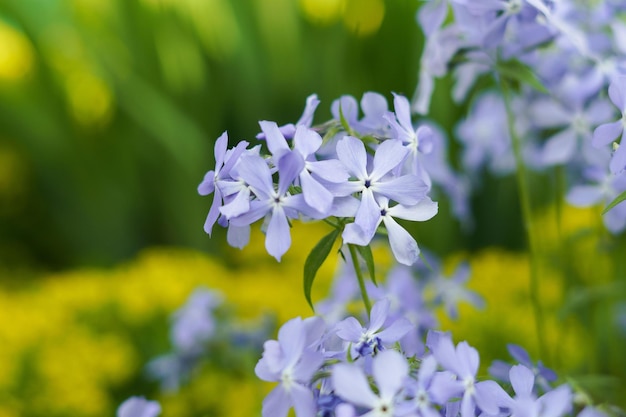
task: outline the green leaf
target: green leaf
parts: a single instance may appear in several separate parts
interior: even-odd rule
[[[356,248],[361,256],[365,261],[371,279],[374,285],[378,286],[375,275],[375,268],[373,256],[370,245],[364,246],[360,246],[356,245]]]
[[[549,93],[549,92],[529,66],[517,60],[508,60],[510,61],[499,62],[496,66],[496,71],[503,77],[521,84],[526,84],[543,93]]]
[[[626,200],[626,191],[625,191],[620,194],[603,210],[602,214],[606,214],[609,211],[614,207],[623,201]]]
[[[322,238],[312,250],[305,261],[304,268],[304,281],[303,279],[305,298],[313,310],[314,308],[311,299],[311,288],[317,272],[329,254],[333,246],[335,241],[342,231],[339,229],[334,229],[332,232]]]

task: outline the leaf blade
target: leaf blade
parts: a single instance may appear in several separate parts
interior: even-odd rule
[[[626,200],[626,191],[625,191],[621,193],[609,204],[607,206],[602,212],[603,216],[605,214],[617,205],[625,200]]]
[[[316,275],[319,269],[328,256],[336,240],[341,233],[341,229],[334,229],[334,230],[322,238],[311,251],[307,257],[304,265],[303,284],[305,297],[312,310],[314,310],[313,304],[311,298],[311,289]]]

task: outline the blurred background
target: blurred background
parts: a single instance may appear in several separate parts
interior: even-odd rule
[[[196,187],[213,164],[213,141],[226,129],[233,144],[258,133],[258,120],[275,120],[279,125],[298,120],[308,95],[316,92],[321,100],[314,122],[330,119],[330,103],[344,93],[359,98],[365,92],[414,94],[423,39],[414,17],[421,2],[413,0],[5,0],[0,3],[0,416],[109,416],[128,395],[160,396],[166,415],[257,415],[263,391],[251,376],[257,353],[251,354],[247,372],[207,372],[176,396],[159,395],[158,386],[146,378],[142,367],[151,358],[168,350],[168,318],[198,284],[220,288],[242,318],[253,318],[269,311],[279,323],[297,314],[310,315],[301,292],[301,267],[315,239],[294,247],[280,265],[263,253],[261,237],[242,253],[228,249],[221,229],[210,240],[202,228],[211,200],[197,195]],[[597,375],[591,384],[620,399],[620,379],[626,375],[624,352],[626,335],[625,264],[614,254],[626,249],[623,238],[610,236],[602,229],[598,210],[569,212],[565,226],[555,226],[550,219],[553,203],[543,177],[536,179],[537,210],[544,214],[545,270],[553,272],[552,292],[546,303],[553,306],[554,328],[569,329],[566,338],[553,340],[559,371]],[[460,256],[477,266],[471,281],[488,301],[509,300],[507,305],[522,305],[527,257],[513,178],[488,178],[472,198],[475,228],[467,229],[449,214],[449,203],[442,197],[440,215],[413,230],[422,245],[454,263]],[[499,329],[493,310],[486,309],[474,322],[485,323],[489,312],[493,326],[481,333],[464,332],[463,316],[456,326],[461,336],[487,352],[485,367],[493,357],[506,358],[506,342],[524,343],[536,355],[532,317]],[[433,99],[432,117],[449,135],[466,109],[454,105],[449,98],[450,80],[443,79]],[[244,394],[256,400],[245,410],[228,407]],[[332,266],[320,277],[319,300],[332,274]],[[519,280],[508,276],[512,269],[519,272]],[[316,228],[303,233],[322,236]],[[270,288],[260,297],[258,287]],[[565,342],[570,355],[559,350]]]

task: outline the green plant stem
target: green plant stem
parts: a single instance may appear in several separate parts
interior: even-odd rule
[[[363,275],[361,269],[357,256],[357,252],[354,244],[348,244],[348,246],[352,260],[355,271],[359,285],[363,301],[367,311],[368,316],[371,310],[371,303],[368,296]]]
[[[545,335],[545,331],[543,309],[541,305],[540,292],[539,261],[537,243],[534,233],[534,229],[529,187],[526,168],[523,160],[521,138],[516,134],[514,123],[514,115],[511,106],[511,94],[507,82],[501,79],[499,81],[503,96],[506,109],[508,127],[510,134],[517,168],[516,175],[524,226],[528,243],[528,247],[530,255],[530,270],[529,289],[535,320],[535,324],[539,347],[539,353],[543,361],[549,363],[548,350]]]

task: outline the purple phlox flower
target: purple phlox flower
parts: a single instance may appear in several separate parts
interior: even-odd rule
[[[583,173],[584,178],[591,184],[580,185],[576,185],[571,188],[566,197],[567,201],[571,204],[578,207],[588,207],[599,204],[608,204],[614,200],[621,192],[626,191],[626,172],[623,171],[615,175],[608,173],[605,167],[588,167]],[[626,203],[621,203],[602,216],[604,224],[611,233],[617,234],[626,228]]]
[[[142,397],[133,396],[124,401],[117,410],[117,417],[157,417],[161,412],[161,407],[159,403],[155,401],[150,401]]]
[[[214,152],[216,168],[206,173],[204,179],[198,187],[198,193],[203,196],[214,193],[213,201],[204,225],[205,232],[211,235],[213,226],[217,220],[220,212],[219,211],[225,197],[232,195],[228,189],[224,189],[228,182],[232,182],[230,175],[230,171],[246,148],[248,143],[244,141],[240,142],[233,150],[227,151],[228,141],[228,136],[226,131],[215,141]]]
[[[292,195],[288,192],[289,187],[302,170],[304,161],[298,152],[285,152],[278,161],[279,184],[277,189],[274,188],[271,171],[263,158],[256,156],[243,156],[239,168],[239,174],[249,185],[252,192],[256,198],[250,201],[250,211],[229,219],[229,225],[237,227],[247,226],[264,217],[267,223],[265,245],[269,254],[275,257],[278,261],[291,245],[291,241],[288,218],[296,218],[301,214],[314,218],[320,218],[320,214],[306,204],[302,194]]]
[[[296,129],[293,141],[294,151],[300,154],[304,162],[301,170],[298,174],[298,180],[301,187],[305,202],[324,216],[328,214],[333,203],[334,196],[323,183],[342,183],[348,180],[349,176],[342,164],[336,160],[317,161],[314,154],[322,144],[322,139],[318,133],[303,125],[299,125]],[[274,122],[260,121],[260,126],[266,136],[267,146],[275,159],[280,159],[284,154],[292,152],[284,136]]]
[[[448,13],[448,0],[429,0],[420,6],[417,16],[417,20],[425,35],[429,36],[441,27]]]
[[[488,415],[494,415],[498,413],[501,406],[505,406],[510,399],[508,395],[495,381],[476,381],[476,375],[479,364],[479,356],[477,351],[465,342],[460,342],[455,348],[449,334],[432,331],[427,335],[427,345],[438,362],[444,369],[456,375],[457,380],[441,380],[440,397],[445,393],[451,397],[462,395],[461,406],[461,417],[474,417],[476,407]]]
[[[572,394],[569,386],[563,385],[549,392],[538,398],[533,391],[535,375],[532,371],[523,365],[514,365],[509,372],[509,378],[515,394],[514,398],[509,397],[507,407],[511,412],[513,417],[559,417],[572,410]]]
[[[361,200],[355,215],[355,222],[348,225],[344,231],[343,238],[345,242],[366,245],[373,236],[379,223],[381,215],[375,196],[384,196],[401,204],[414,205],[424,198],[427,190],[426,186],[415,175],[405,175],[397,177],[390,174],[403,161],[407,152],[400,142],[395,140],[385,140],[376,150],[371,168],[368,170],[368,158],[363,141],[347,135],[337,143],[337,156],[355,180],[346,182],[342,184],[333,184],[329,186],[334,194],[340,196],[345,196],[355,193],[360,193]],[[351,237],[356,235],[352,229],[357,227],[367,242],[352,242]]]
[[[376,202],[380,214],[374,230],[379,226],[381,222],[385,225],[391,249],[394,256],[399,263],[409,266],[418,261],[420,251],[416,241],[409,232],[396,222],[395,218],[413,221],[427,221],[436,215],[438,211],[438,204],[426,197],[416,204],[411,206],[406,206],[399,204],[391,206],[388,199],[383,196],[379,196]],[[353,223],[346,226],[343,236],[345,242],[364,246],[370,243],[372,236],[365,235],[357,224]]]
[[[327,323],[332,324],[336,323],[346,317],[347,309],[347,304],[357,296],[359,290],[355,273],[354,268],[348,267],[342,267],[339,273],[335,276],[331,290],[330,296],[316,304],[315,311],[326,320]]]
[[[216,324],[213,314],[215,309],[222,304],[223,298],[220,293],[214,291],[207,288],[197,288],[189,297],[186,303],[174,313],[172,318],[173,322],[171,330],[171,336],[172,342],[176,349],[185,352],[193,351],[198,349],[214,335]]]
[[[586,406],[577,416],[578,417],[609,417],[609,415],[598,409],[594,407],[590,406]]]
[[[393,350],[389,350],[380,353],[373,359],[372,368],[373,378],[378,389],[378,394],[373,393],[363,369],[353,364],[337,364],[332,369],[332,383],[338,396],[356,407],[363,407],[370,410],[363,416],[374,417],[388,417],[409,415],[414,409],[414,405],[409,401],[405,399],[403,394],[405,385],[409,375],[409,366],[404,356]]]
[[[167,392],[176,392],[187,377],[197,364],[196,356],[188,357],[186,354],[180,355],[180,352],[161,355],[149,361],[146,366],[146,372],[150,378],[159,381],[161,390]]]
[[[471,13],[478,16],[489,16],[490,23],[485,32],[482,43],[487,48],[492,48],[497,46],[505,40],[505,33],[511,24],[516,25],[519,31],[521,25],[532,25],[536,31],[544,30],[548,32],[549,28],[537,23],[537,18],[540,13],[544,14],[549,12],[547,5],[541,0],[460,0],[459,3],[463,4],[467,9]]]
[[[450,380],[451,373],[437,373],[437,362],[433,355],[428,355],[421,360],[416,379],[407,384],[407,392],[414,402],[416,409],[416,415],[420,417],[440,417],[441,415],[435,407],[436,404],[441,405],[444,404],[438,400],[437,395],[440,391],[438,384],[446,379]],[[445,382],[443,382],[445,388]]]
[[[440,272],[431,277],[430,285],[433,288],[435,296],[435,302],[443,305],[449,317],[455,320],[458,316],[458,304],[462,302],[467,302],[477,308],[484,308],[484,300],[475,292],[466,288],[467,281],[469,280],[471,273],[469,265],[466,262],[460,263],[450,277],[445,276]]]
[[[464,147],[462,157],[463,166],[470,172],[475,173],[483,166],[487,166],[493,174],[504,175],[510,173],[515,169],[515,163],[504,104],[501,96],[493,91],[489,91],[480,95],[473,104],[467,118],[459,123],[456,128],[456,135]]]
[[[526,350],[519,346],[514,344],[508,344],[507,348],[512,358],[529,369],[531,369],[535,376],[535,384],[545,392],[551,390],[550,383],[555,381],[557,377],[556,373],[552,370],[544,366],[540,360],[535,364],[531,359]],[[489,368],[489,374],[500,380],[509,382],[509,376],[512,365],[500,360],[495,360]]]
[[[626,126],[626,75],[615,77],[611,83],[608,90],[610,99],[619,110],[621,114],[621,119],[615,122],[600,125],[594,130],[593,139],[594,146],[599,147],[607,145],[613,142],[620,136],[623,138],[624,127]],[[609,166],[612,173],[617,173],[622,171],[626,166],[626,146],[621,146],[621,140],[619,145],[614,144],[615,150]]]
[[[280,382],[263,401],[262,417],[286,417],[290,407],[294,407],[297,417],[314,417],[316,413],[316,406],[313,392],[310,387],[311,379],[316,371],[320,368],[324,360],[321,353],[308,347],[311,341],[307,337],[307,324],[299,317],[289,321],[282,326],[278,334],[278,340],[267,341],[264,345],[263,356],[256,365],[255,373],[261,380],[273,382]]]
[[[391,270],[387,276],[386,281],[384,286],[376,287],[379,293],[379,298],[387,298],[390,303],[390,316],[394,318],[405,317],[417,328],[424,331],[432,328],[436,326],[437,322],[432,312],[428,307],[424,299],[424,284],[422,280],[418,280],[413,274],[413,269],[406,266],[397,266]],[[374,291],[373,296],[377,295]]]
[[[447,139],[445,134],[440,127],[431,121],[423,123],[431,130],[432,149],[427,158],[423,158],[421,161],[425,170],[435,186],[431,192],[433,198],[439,195],[438,193],[442,192],[447,196],[451,203],[451,210],[454,216],[458,218],[464,228],[471,228],[472,222],[469,203],[469,197],[471,189],[469,179],[465,176],[457,175],[453,170],[448,160],[447,149]]]
[[[452,99],[458,104],[463,102],[471,88],[480,76],[487,73],[493,69],[495,63],[493,58],[487,52],[480,50],[466,52],[465,57],[468,61],[460,63],[453,71],[453,76],[455,83],[452,89]]]
[[[315,93],[307,97],[304,111],[302,115],[295,125],[291,123],[282,126],[278,128],[283,136],[288,139],[293,138],[296,132],[297,127],[300,126],[311,127],[312,125],[315,111],[320,102],[320,101]],[[257,133],[256,138],[262,140],[266,139],[266,132],[262,132],[258,134]]]
[[[349,95],[345,95],[334,101],[331,106],[331,113],[336,120],[340,120],[340,110],[350,127],[360,134],[385,135],[389,130],[388,124],[384,117],[388,110],[388,105],[387,100],[383,95],[373,92],[365,92],[362,97],[360,103],[360,107],[363,113],[363,117],[359,120],[359,106],[355,98]]]
[[[410,106],[408,100],[403,96],[394,93],[394,104],[395,114],[390,112],[385,116],[391,125],[392,138],[400,140],[409,152],[402,168],[402,172],[417,175],[430,189],[431,185],[431,178],[422,161],[422,156],[431,153],[433,148],[434,134],[430,126],[423,124],[415,129],[411,121]]]
[[[390,312],[389,317],[392,319],[403,317],[407,319],[413,324],[415,331],[408,332],[400,341],[403,352],[410,356],[421,356],[424,351],[424,346],[422,338],[426,330],[436,326],[436,320],[431,311],[425,304],[423,297],[423,289],[412,273],[412,269],[405,266],[398,266],[391,271],[387,276],[385,284],[377,287],[373,286],[368,291],[373,299],[387,299],[390,303]]]
[[[576,155],[581,154],[580,149],[584,147],[585,143],[591,143],[592,131],[593,127],[605,122],[613,115],[613,110],[608,102],[602,98],[589,98],[595,94],[595,89],[585,89],[586,84],[585,79],[570,74],[563,79],[557,89],[558,101],[553,98],[543,97],[535,101],[530,108],[533,123],[540,129],[560,129],[557,133],[548,138],[543,149],[543,163],[549,166],[559,164],[569,163]]]
[[[375,303],[371,311],[369,325],[367,328],[362,327],[358,320],[353,317],[349,317],[336,324],[335,328],[337,336],[347,342],[352,343],[352,355],[361,357],[371,355],[386,348],[399,340],[410,331],[415,328],[410,321],[403,317],[387,323],[390,303],[385,299]],[[385,326],[384,330],[381,329]]]
[[[449,63],[459,49],[466,45],[466,42],[462,40],[463,32],[457,25],[451,25],[441,29],[437,29],[426,38],[426,43],[420,61],[420,68],[418,84],[412,100],[412,110],[417,113],[423,115],[428,113],[431,99],[435,85],[434,79],[445,76],[448,72],[448,67]]]

